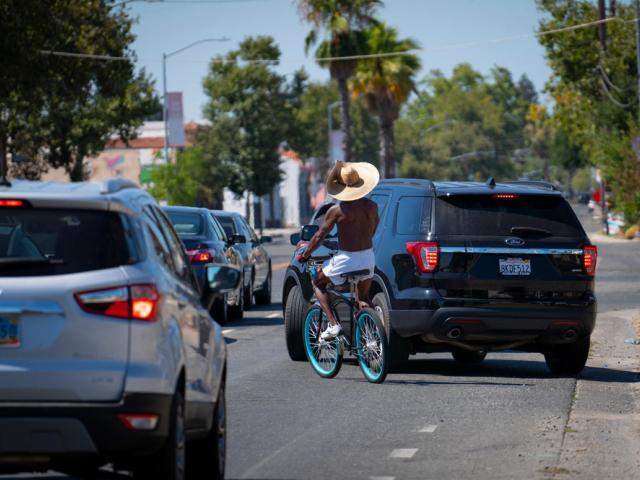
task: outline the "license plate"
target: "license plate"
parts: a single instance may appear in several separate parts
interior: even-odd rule
[[[19,322],[17,318],[12,318],[0,317],[0,347],[17,347],[20,345],[19,332]]]
[[[503,275],[517,276],[530,275],[531,273],[531,263],[529,259],[510,258],[508,259],[499,259],[499,264],[500,274]]]

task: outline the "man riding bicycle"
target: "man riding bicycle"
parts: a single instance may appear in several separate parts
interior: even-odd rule
[[[325,262],[313,281],[314,292],[329,322],[329,327],[321,334],[324,340],[334,338],[341,333],[341,327],[331,310],[326,287],[330,281],[337,286],[346,282],[342,275],[352,271],[368,269],[370,273],[358,283],[358,298],[370,306],[369,292],[375,264],[372,240],[379,221],[376,203],[364,197],[375,187],[379,180],[379,173],[375,166],[366,162],[348,163],[337,161],[327,179],[326,187],[328,194],[340,202],[327,210],[324,223],[310,241],[305,251],[301,256],[301,261],[307,261],[336,224],[340,248],[331,259]]]

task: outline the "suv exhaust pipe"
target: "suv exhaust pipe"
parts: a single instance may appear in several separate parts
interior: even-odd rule
[[[577,333],[575,329],[568,329],[564,332],[563,336],[565,340],[570,341],[574,340],[577,336]]]
[[[462,330],[458,327],[454,327],[449,330],[446,334],[446,336],[450,339],[455,340],[459,339],[462,335]]]

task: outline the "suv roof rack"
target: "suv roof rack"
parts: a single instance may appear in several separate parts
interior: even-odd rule
[[[559,188],[551,182],[544,181],[524,180],[518,180],[516,181],[506,181],[501,183],[505,184],[529,186],[534,187],[543,188],[548,190],[559,191]]]
[[[113,178],[104,181],[100,186],[100,193],[105,194],[111,194],[125,189],[132,188],[139,188],[137,184],[130,180],[123,178]]]

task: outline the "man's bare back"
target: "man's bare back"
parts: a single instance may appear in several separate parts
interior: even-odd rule
[[[340,211],[337,222],[339,245],[340,250],[347,251],[359,251],[372,248],[372,238],[377,227],[378,219],[377,205],[368,198],[361,198],[361,199],[349,202],[343,202],[333,207]]]

